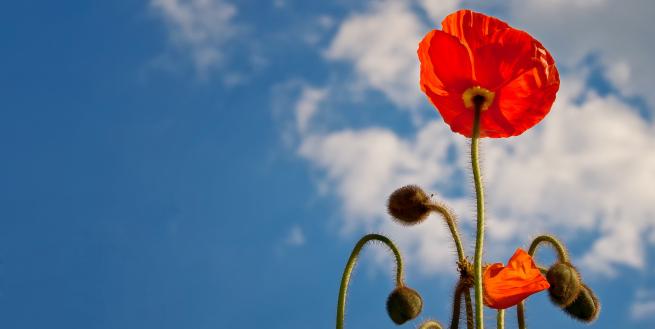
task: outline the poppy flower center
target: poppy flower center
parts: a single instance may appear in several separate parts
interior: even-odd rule
[[[493,102],[495,95],[495,93],[485,88],[479,86],[475,86],[467,89],[462,95],[462,99],[466,108],[479,108],[483,111],[487,110]]]

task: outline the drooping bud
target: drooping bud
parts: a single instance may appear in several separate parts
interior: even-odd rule
[[[392,321],[398,325],[402,324],[417,317],[420,313],[422,309],[423,303],[422,299],[419,293],[412,289],[404,286],[402,286],[393,290],[387,300],[387,311]]]
[[[422,221],[428,217],[430,210],[428,206],[429,200],[428,196],[420,187],[413,185],[407,185],[396,190],[390,195],[387,206],[389,214],[400,223],[406,225],[413,225]]]
[[[548,289],[551,301],[560,307],[564,307],[568,306],[575,301],[581,289],[580,275],[573,265],[567,262],[559,262],[551,266],[546,275],[546,277],[551,287]]]
[[[564,307],[564,311],[572,317],[576,319],[584,322],[589,323],[593,322],[597,317],[599,313],[601,305],[599,301],[590,288],[583,284],[581,284],[580,292],[574,302],[565,308]]]

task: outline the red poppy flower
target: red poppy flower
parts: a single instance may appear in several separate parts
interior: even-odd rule
[[[510,259],[505,267],[502,263],[496,263],[488,266],[483,273],[483,280],[484,304],[492,308],[499,309],[503,309],[508,308],[517,304],[529,296],[535,293],[549,288],[550,286],[548,282],[534,262],[531,256],[523,250],[519,248]]]
[[[474,116],[473,102],[477,100],[483,100],[480,120],[480,137],[506,137],[518,135],[535,125],[549,112],[559,88],[559,76],[553,58],[541,44],[525,32],[513,28],[501,20],[468,10],[460,10],[446,17],[442,23],[442,29],[429,32],[419,44],[418,55],[421,65],[420,84],[422,89],[441,114],[452,130],[468,137],[472,135]]]

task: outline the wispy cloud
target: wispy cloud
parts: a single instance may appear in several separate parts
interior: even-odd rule
[[[225,51],[224,47],[238,35],[240,28],[235,21],[238,11],[236,6],[224,0],[151,0],[150,4],[160,15],[166,23],[169,32],[170,40],[175,50],[183,54],[190,60],[199,76],[206,77],[214,69],[220,67],[225,57]]]
[[[298,226],[294,226],[289,230],[288,234],[285,239],[284,242],[287,246],[291,246],[295,247],[304,245],[306,241],[306,239],[302,229]]]
[[[417,86],[419,68],[415,56],[417,45],[427,27],[421,21],[411,8],[409,2],[401,1],[373,2],[368,11],[352,14],[342,22],[334,38],[325,53],[326,57],[331,60],[346,61],[352,63],[360,84],[381,91],[399,106],[411,108],[417,106],[421,98]]]
[[[327,95],[327,90],[322,88],[317,88],[306,85],[302,86],[301,94],[295,106],[296,116],[296,127],[299,133],[305,134],[313,117],[316,113],[320,102],[324,100]]]
[[[637,291],[635,298],[632,304],[630,310],[630,317],[635,321],[642,321],[655,318],[655,292],[644,289],[642,289]]]

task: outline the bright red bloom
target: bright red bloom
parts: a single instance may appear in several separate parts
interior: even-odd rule
[[[519,248],[510,259],[506,267],[501,263],[496,263],[488,266],[483,273],[483,280],[484,304],[491,308],[500,309],[508,308],[517,304],[529,296],[535,293],[549,288],[550,286],[548,282],[534,262],[531,256],[523,250]]]
[[[468,10],[460,10],[446,17],[442,23],[442,29],[429,32],[419,44],[418,55],[421,65],[420,86],[430,100],[434,104],[453,131],[471,138],[475,111],[472,105],[472,97],[478,95],[485,98],[480,124],[480,137],[506,137],[518,135],[535,125],[549,112],[559,88],[559,76],[553,58],[541,44],[525,32],[513,28],[501,20]]]

